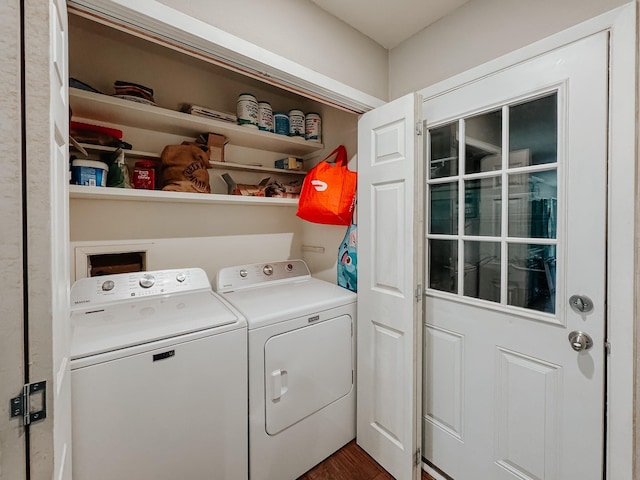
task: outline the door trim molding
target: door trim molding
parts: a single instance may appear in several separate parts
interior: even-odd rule
[[[635,326],[638,320],[636,304],[639,286],[634,273],[639,270],[639,258],[635,253],[638,242],[636,228],[640,195],[636,193],[637,177],[636,161],[637,131],[636,107],[638,98],[637,89],[636,2],[632,2],[523,48],[419,91],[426,101],[532,58],[599,32],[608,31],[610,36],[610,48],[608,165],[607,282],[607,340],[612,345],[607,364],[607,392],[605,470],[607,479],[633,479],[635,458],[635,365],[637,361],[634,350],[636,339]]]

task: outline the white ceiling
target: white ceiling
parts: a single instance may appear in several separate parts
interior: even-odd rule
[[[468,1],[469,0],[310,0],[322,9],[345,22],[386,48],[391,49]]]

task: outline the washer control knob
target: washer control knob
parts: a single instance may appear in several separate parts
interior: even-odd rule
[[[186,279],[187,278],[185,273],[183,272],[179,272],[176,276],[176,281],[179,283],[183,283]]]
[[[102,290],[106,292],[111,291],[115,286],[115,285],[114,281],[110,280],[106,280],[102,285]]]
[[[143,288],[151,288],[155,283],[155,278],[153,275],[149,274],[145,274],[140,278],[139,283],[139,285]]]
[[[289,272],[293,271],[294,268],[293,265],[294,264],[288,263],[286,267],[286,270]]]
[[[265,265],[263,268],[263,273],[268,276],[271,276],[273,273],[273,267],[270,265]]]
[[[248,273],[246,269],[241,269],[239,273],[240,275],[240,277],[245,278],[248,276]]]

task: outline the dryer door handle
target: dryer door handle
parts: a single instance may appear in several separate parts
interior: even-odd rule
[[[279,369],[271,372],[272,386],[272,402],[279,402],[281,398],[288,390],[288,372],[285,370]]]

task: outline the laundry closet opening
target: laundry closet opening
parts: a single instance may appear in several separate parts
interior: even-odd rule
[[[100,245],[101,255],[122,252],[120,245],[141,242],[151,245],[142,264],[145,269],[171,268],[183,265],[201,265],[212,279],[220,268],[250,262],[283,260],[291,258],[304,258],[315,276],[335,283],[336,249],[344,234],[343,228],[305,223],[296,217],[297,198],[231,195],[224,174],[248,191],[264,182],[284,186],[300,184],[306,172],[340,144],[346,145],[350,158],[356,153],[357,115],[345,107],[337,107],[313,98],[313,94],[278,87],[216,64],[200,52],[165,44],[160,35],[143,34],[155,41],[150,41],[133,27],[111,27],[112,22],[72,9],[69,18],[69,75],[103,94],[70,87],[71,120],[118,130],[131,149],[124,148],[124,161],[131,174],[137,162],[152,162],[160,173],[161,154],[165,146],[197,141],[199,135],[212,133],[225,135],[224,162],[208,162],[211,194],[197,194],[151,190],[70,185],[70,238],[72,246],[87,249]],[[321,142],[317,142],[240,127],[236,123],[209,119],[179,111],[186,105],[204,106],[220,112],[236,113],[236,101],[242,93],[250,93],[258,99],[269,102],[274,112],[297,110],[318,113],[322,120]],[[137,84],[153,89],[153,105],[116,97],[114,85],[117,80]],[[275,161],[289,157],[302,159],[302,171],[275,168]],[[115,148],[103,147],[89,151],[92,160],[100,160],[104,152]],[[168,253],[168,243],[175,247]]]

